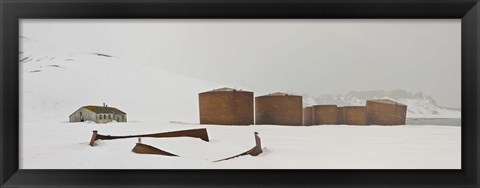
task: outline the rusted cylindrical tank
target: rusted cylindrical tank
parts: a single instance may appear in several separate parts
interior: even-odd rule
[[[311,107],[306,107],[304,110],[304,115],[305,119],[304,121],[304,125],[333,125],[337,124],[337,105],[315,105]]]
[[[228,88],[222,88],[214,90],[205,92],[199,94],[200,124],[208,124],[231,125],[249,125],[254,124],[254,115],[253,92],[248,91],[244,91]]]
[[[345,124],[350,125],[367,125],[366,111],[366,107],[364,106],[344,106],[344,120]]]
[[[262,124],[285,125],[303,125],[302,118],[302,96],[295,95],[291,95],[284,93],[274,93],[272,94],[255,97],[255,124]]]
[[[344,119],[344,107],[337,107],[337,124],[345,124]]]
[[[303,109],[303,125],[307,126],[312,125],[313,125],[313,107],[306,107],[304,108]]]
[[[403,104],[395,102],[395,101],[387,99],[380,99],[376,100],[367,100],[366,106],[367,112],[367,120],[368,124],[373,125],[405,125],[406,117],[407,106]]]

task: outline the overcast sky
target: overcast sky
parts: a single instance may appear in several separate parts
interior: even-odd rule
[[[261,20],[167,20],[39,20],[21,20],[21,35],[40,41],[61,50],[73,53],[104,53],[122,58],[123,60],[150,65],[199,79],[235,87],[243,87],[261,94],[279,91],[310,95],[333,94],[341,94],[351,91],[405,89],[410,92],[422,92],[433,97],[440,105],[459,108],[461,99],[461,23],[459,19],[443,20]]]

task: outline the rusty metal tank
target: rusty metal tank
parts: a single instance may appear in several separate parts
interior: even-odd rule
[[[367,120],[368,124],[373,125],[405,125],[406,117],[407,106],[405,105],[389,99],[379,99],[375,100],[367,100],[366,104],[367,114]]]
[[[312,117],[313,113],[313,107],[309,106],[311,107],[307,107],[303,108],[303,125],[308,126],[313,125],[313,115]]]
[[[344,123],[348,125],[367,125],[366,108],[365,106],[344,106]]]
[[[286,94],[287,93],[276,92],[278,93],[274,93],[262,96],[255,97],[255,124],[291,125],[303,125],[302,108],[302,96]]]
[[[310,107],[306,107],[304,110],[304,125],[333,125],[337,124],[337,105],[315,105]]]
[[[344,117],[344,107],[337,107],[337,124],[345,124]]]
[[[253,92],[240,90],[229,88],[221,88],[210,91],[204,92],[199,94],[199,104],[200,120],[200,124],[207,124],[230,125],[250,125],[254,124],[254,109]]]

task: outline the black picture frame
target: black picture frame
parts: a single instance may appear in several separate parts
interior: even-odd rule
[[[477,0],[301,0],[142,0],[79,0],[0,0],[1,49],[0,54],[1,85],[0,106],[0,187],[7,187],[222,187],[437,187],[457,187],[472,188],[480,186],[479,169],[479,88],[479,46],[480,6]],[[462,102],[462,139],[462,170],[456,170],[19,170],[19,62],[18,56],[19,38],[19,21],[23,18],[59,18],[63,19],[74,18],[87,18],[91,19],[104,18],[112,19],[125,18],[212,18],[226,19],[245,18],[251,19],[262,18],[282,19],[355,18],[397,19],[401,18],[416,19],[461,19]]]

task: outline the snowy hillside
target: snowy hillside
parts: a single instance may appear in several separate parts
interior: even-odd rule
[[[23,121],[68,121],[68,116],[80,107],[86,105],[100,105],[104,102],[109,106],[116,107],[127,112],[129,121],[148,121],[158,119],[173,121],[198,122],[198,93],[207,89],[217,88],[223,86],[197,80],[153,67],[148,67],[136,62],[124,62],[120,59],[107,54],[97,53],[73,54],[59,53],[45,47],[42,43],[32,40],[24,40],[20,54],[22,101],[24,107],[22,111]]]
[[[317,97],[315,97],[304,95],[304,106],[319,104],[336,104],[340,106],[353,105],[366,105],[366,100],[375,99],[388,98],[407,105],[407,118],[461,118],[461,111],[457,109],[451,109],[437,105],[435,99],[420,92],[415,93],[411,93],[404,90],[393,90],[389,91],[377,90],[375,91],[360,91],[362,92],[352,91],[344,95],[324,95]]]

